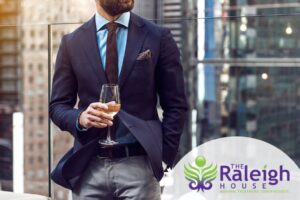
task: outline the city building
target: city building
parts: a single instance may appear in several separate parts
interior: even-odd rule
[[[224,112],[223,119],[226,119],[228,128],[227,135],[249,136],[263,140],[272,144],[279,148],[292,157],[297,164],[300,165],[299,137],[300,129],[300,109],[299,104],[300,94],[299,90],[300,86],[299,75],[300,74],[299,63],[300,43],[299,36],[300,30],[298,26],[300,19],[291,15],[293,13],[299,13],[300,2],[291,1],[269,1],[265,0],[245,1],[232,0],[227,1],[223,11],[228,15],[233,16],[253,16],[257,15],[266,17],[253,17],[229,18],[226,22],[225,29],[230,30],[225,37],[225,43],[224,58],[235,59],[236,63],[230,63],[230,67],[228,71],[228,94],[226,100],[226,112]]]
[[[49,48],[53,48],[53,63],[55,62],[55,58],[62,36],[70,32],[94,15],[95,7],[95,2],[92,0],[87,1],[73,0],[50,0],[46,1],[34,0],[23,0],[21,3],[21,42],[20,58],[23,71],[23,89],[24,135],[24,173],[24,189],[26,193],[31,193],[44,195],[48,196],[48,185],[49,181],[48,172],[48,165],[49,161],[48,150],[48,70],[48,54]],[[55,165],[61,156],[68,150],[72,143],[72,137],[67,133],[63,133],[56,127],[52,123],[51,127],[53,138],[53,165]],[[54,191],[54,198],[64,200],[68,198],[68,192],[55,184]],[[51,35],[53,40],[51,47],[48,47],[48,24],[53,24]],[[67,24],[69,23],[79,23],[77,24]],[[53,68],[51,68],[52,73],[53,75]]]
[[[0,3],[0,170],[0,189],[11,191],[13,190],[12,175],[12,130],[13,118],[12,116],[14,112],[20,111],[21,107],[20,105],[21,99],[21,70],[19,60],[19,43],[20,39],[18,23],[19,5],[19,1],[3,0]]]
[[[289,14],[299,12],[300,2],[288,1],[247,1],[243,0],[203,1],[189,1],[189,5],[185,5],[185,1],[175,0],[161,0],[159,10],[159,21],[165,26],[170,28],[181,51],[186,85],[186,89],[190,107],[186,129],[183,135],[180,148],[180,157],[194,147],[214,138],[228,136],[245,136],[257,138],[271,143],[290,155],[299,165],[299,150],[295,147],[299,146],[299,104],[299,81],[298,77],[299,55],[299,30],[297,26],[300,19]],[[258,15],[267,17],[254,17]]]

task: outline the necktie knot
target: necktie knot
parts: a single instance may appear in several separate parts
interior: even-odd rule
[[[106,24],[106,26],[109,32],[115,32],[118,26],[117,23],[113,22],[108,22],[110,23]]]

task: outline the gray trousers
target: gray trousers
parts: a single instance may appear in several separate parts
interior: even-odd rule
[[[127,157],[119,159],[102,158],[96,157],[92,160],[89,166],[84,173],[81,179],[72,192],[73,200],[160,200],[160,187],[159,183],[154,176],[149,162],[146,156],[134,156],[132,157]]]

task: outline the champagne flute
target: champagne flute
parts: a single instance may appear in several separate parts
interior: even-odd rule
[[[102,111],[112,116],[113,117],[120,111],[121,105],[120,98],[119,89],[118,85],[114,84],[103,84],[100,96],[100,102],[103,103],[107,104],[108,108],[107,110],[102,109],[101,111]],[[119,143],[111,139],[111,132],[110,127],[108,127],[108,131],[106,139],[102,140],[99,140],[99,143],[105,147],[110,147]]]

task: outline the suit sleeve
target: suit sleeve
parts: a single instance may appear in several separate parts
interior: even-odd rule
[[[75,138],[79,139],[79,132],[76,127],[76,123],[79,113],[83,111],[74,108],[77,100],[77,82],[76,77],[72,69],[71,63],[69,57],[67,49],[66,36],[64,36],[62,40],[58,51],[53,79],[52,88],[51,99],[49,105],[49,115],[51,119],[61,130],[66,131],[72,134]]]
[[[163,119],[162,123],[163,135],[163,160],[167,165],[172,166],[177,153],[181,135],[183,130],[184,123],[186,118],[187,106],[186,98],[184,90],[184,86],[183,73],[182,67],[180,59],[180,53],[178,48],[169,30],[167,29],[163,29],[163,35],[161,41],[159,58],[157,68],[156,80],[158,91],[159,96],[160,104],[163,110]]]

